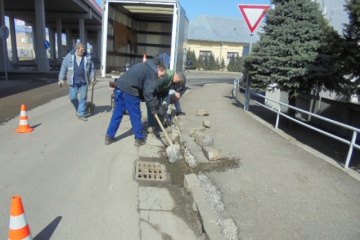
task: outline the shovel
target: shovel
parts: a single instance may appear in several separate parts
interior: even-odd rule
[[[163,132],[166,138],[170,145],[166,148],[166,152],[168,157],[169,162],[172,163],[173,163],[182,158],[180,150],[180,146],[177,144],[173,144],[169,137],[160,120],[157,114],[154,114],[155,117]]]
[[[94,83],[91,84],[91,100],[92,101],[88,102],[87,101],[86,110],[89,114],[92,114],[93,113],[95,108],[95,104],[93,103],[94,87],[96,83],[96,78],[95,80],[96,75],[96,71],[95,70],[94,79]]]

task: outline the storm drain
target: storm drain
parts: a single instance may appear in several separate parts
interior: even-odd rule
[[[135,167],[135,179],[141,180],[160,181],[165,181],[166,179],[166,169],[164,165],[159,163],[151,162],[137,161]]]

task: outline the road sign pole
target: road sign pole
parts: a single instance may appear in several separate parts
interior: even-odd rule
[[[244,17],[245,21],[249,28],[251,35],[250,33],[250,38],[249,55],[251,54],[252,48],[253,38],[253,34],[254,32],[265,16],[267,11],[270,9],[270,5],[257,5],[239,4],[238,6],[240,11]],[[250,79],[248,72],[247,74],[246,82],[245,99],[244,110],[248,111],[249,109],[250,95],[251,77]]]
[[[249,110],[250,97],[250,93],[251,79],[249,76],[248,72],[247,74],[246,83],[245,97],[245,101],[244,110],[247,111]],[[249,55],[250,55],[252,50],[253,34],[250,34],[250,38]]]

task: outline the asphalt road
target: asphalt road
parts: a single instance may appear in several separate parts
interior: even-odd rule
[[[25,103],[28,110],[29,110],[42,105],[62,96],[65,96],[68,92],[68,86],[65,85],[61,90],[57,84],[57,79],[58,73],[54,72],[44,74],[9,74],[9,81],[4,80],[0,81],[0,102],[2,111],[0,111],[0,124],[1,124],[19,115],[21,105]]]
[[[134,207],[136,196],[131,195],[126,189],[132,189],[133,185],[124,186],[125,179],[132,179],[132,175],[124,171],[125,165],[131,168],[131,164],[137,156],[132,144],[127,144],[120,140],[118,145],[111,146],[112,152],[103,146],[104,132],[109,122],[109,114],[102,114],[110,111],[110,103],[109,99],[111,92],[105,83],[96,85],[96,93],[95,102],[98,112],[86,123],[77,120],[72,107],[67,97],[60,97],[68,94],[68,87],[59,88],[54,76],[18,80],[20,85],[0,89],[5,96],[1,96],[0,100],[2,123],[7,122],[0,130],[0,145],[2,149],[2,155],[0,167],[0,177],[2,197],[0,199],[2,209],[9,209],[9,200],[13,195],[22,194],[32,231],[37,233],[37,239],[45,239],[40,236],[50,236],[54,232],[54,239],[75,239],[70,233],[77,233],[77,239],[95,238],[100,235],[105,239],[111,239],[112,235],[122,231],[132,236],[126,225],[120,226],[114,221],[119,215],[123,222],[128,222],[133,228],[137,223],[132,216],[120,216],[123,206]],[[238,75],[234,73],[228,73],[188,72],[187,89],[195,89],[207,84],[219,82],[231,84]],[[310,135],[312,141],[308,141],[309,132],[305,129],[297,129],[290,131],[296,139],[301,140],[327,154],[333,156],[337,145],[327,144],[325,137],[320,139],[315,133]],[[14,134],[15,130],[18,126],[18,118],[20,107],[24,102],[28,108],[30,125],[36,129],[33,134]],[[0,236],[6,236],[8,218],[4,217],[8,212],[1,211],[0,226]],[[264,119],[271,121],[271,115],[254,107],[253,113]],[[125,199],[122,207],[113,199]],[[116,161],[118,156],[127,156],[121,161]],[[22,90],[28,86],[29,90]],[[111,224],[105,226],[105,222]],[[60,224],[62,228],[56,228]],[[124,136],[129,137],[131,133]]]
[[[136,210],[137,202],[136,187],[132,173],[128,171],[138,157],[137,149],[133,147],[131,128],[127,127],[126,133],[122,137],[131,139],[127,141],[120,141],[116,144],[109,146],[103,144],[106,129],[111,116],[110,103],[110,96],[111,92],[106,81],[99,80],[95,90],[96,113],[86,122],[77,120],[72,106],[67,97],[68,87],[59,88],[55,75],[45,76],[23,76],[23,79],[14,79],[7,83],[1,82],[1,91],[0,105],[2,109],[1,113],[0,144],[1,148],[0,171],[1,192],[0,203],[1,208],[6,210],[0,212],[0,237],[5,239],[8,229],[8,225],[11,197],[17,195],[22,197],[26,213],[34,239],[118,239],[114,236],[128,236],[123,239],[139,239],[138,232],[131,229],[138,229],[139,222],[136,216],[122,215],[124,208]],[[28,112],[29,125],[36,129],[30,134],[21,134],[15,133],[19,123],[20,104],[26,104]],[[189,74],[189,88],[210,82],[223,81],[221,77],[214,78],[214,74],[194,77],[193,83]],[[179,215],[188,220],[194,212],[178,207]],[[176,194],[171,190],[176,199],[181,199],[181,190]],[[232,81],[233,77],[229,76],[227,81]],[[176,173],[170,175],[175,179]]]
[[[21,195],[28,222],[35,239],[141,239],[140,235],[148,233],[143,225],[147,222],[139,220],[141,213],[152,211],[139,211],[139,195],[145,186],[139,185],[134,179],[133,167],[142,149],[135,148],[129,119],[123,119],[122,125],[119,131],[119,141],[109,146],[104,145],[105,134],[111,116],[110,99],[111,91],[108,87],[108,80],[100,80],[96,87],[94,101],[97,109],[87,122],[80,121],[76,118],[74,109],[69,101],[66,88],[60,89],[55,82],[5,97],[0,98],[0,105],[9,108],[9,103],[15,104],[11,100],[26,104],[30,106],[27,113],[30,126],[36,129],[30,134],[14,133],[18,127],[20,106],[15,106],[17,110],[17,116],[7,121],[0,126],[0,144],[1,148],[0,167],[0,207],[0,238],[5,239],[8,233],[10,205],[12,196]],[[174,185],[169,186],[162,184],[159,188],[170,192],[171,196],[180,203],[175,206],[172,214],[190,225],[199,228],[195,214],[190,205],[186,203],[182,189]],[[149,143],[142,148],[158,152],[160,148],[156,147],[156,143],[148,139]],[[157,191],[153,190],[155,197],[162,197],[156,195]],[[161,161],[161,157],[155,159]]]
[[[21,105],[26,104],[27,109],[30,110],[49,102],[57,98],[67,95],[69,90],[68,86],[65,84],[61,89],[57,84],[57,80],[58,72],[51,72],[44,74],[9,74],[9,79],[8,83],[4,80],[0,81],[0,100],[2,111],[0,111],[0,124],[1,124],[19,115]],[[203,86],[204,84],[221,83],[233,83],[234,79],[239,76],[239,73],[213,72],[207,72],[187,71],[187,83],[186,88],[195,88]],[[111,93],[109,90],[109,99]]]
[[[53,72],[46,74],[23,74],[10,75],[11,82],[0,81],[0,104],[1,108],[0,115],[0,124],[1,124],[19,116],[21,104],[26,104],[28,110],[38,107],[55,99],[68,94],[68,86],[66,85],[61,89],[57,84],[57,72]],[[290,127],[286,124],[282,124],[279,128],[305,144],[342,163],[346,157],[348,146],[330,138],[301,126],[297,124],[296,128]],[[200,88],[205,84],[222,83],[232,84],[235,79],[239,77],[240,73],[222,72],[194,71],[191,70],[186,72],[187,78],[186,88],[182,91],[183,95],[188,90]],[[250,111],[262,119],[273,125],[276,121],[273,113],[258,106],[253,106]],[[359,151],[355,151],[351,167],[355,170],[360,172],[360,162]],[[110,105],[110,96],[111,92],[109,89],[106,99]]]
[[[189,88],[194,88],[201,87],[205,84],[223,83],[227,83],[232,84],[236,78],[240,76],[240,73],[230,72],[221,72],[201,71],[188,71],[186,75],[187,75],[187,80],[186,87]]]

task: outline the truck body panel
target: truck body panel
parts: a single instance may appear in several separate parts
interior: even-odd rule
[[[166,53],[170,55],[170,70],[183,71],[185,70],[187,44],[188,22],[185,12],[177,0],[169,0],[165,2],[157,0],[138,1],[122,0],[106,0],[104,4],[102,36],[102,50],[101,71],[102,77],[113,71],[124,72],[129,64],[131,65],[143,61],[144,53],[150,63],[155,56],[162,53]]]

